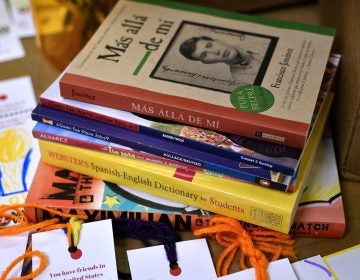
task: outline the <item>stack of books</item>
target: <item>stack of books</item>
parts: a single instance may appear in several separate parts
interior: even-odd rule
[[[34,137],[38,138],[42,159],[37,172],[49,175],[47,179],[69,202],[68,206],[80,204],[82,209],[96,198],[97,203],[87,210],[103,210],[103,205],[113,205],[119,199],[131,201],[133,197],[144,197],[143,201],[153,201],[157,210],[159,205],[168,205],[170,211],[198,211],[197,215],[218,213],[239,219],[246,223],[288,233],[293,225],[294,217],[308,180],[333,98],[330,88],[341,56],[330,53],[334,34],[334,29],[273,20],[164,1],[119,1],[91,39],[63,73],[40,97],[40,104],[32,111],[32,119],[38,122],[33,130]],[[34,187],[34,195],[28,195],[28,203],[46,195]],[[94,181],[103,186],[95,196],[89,192]],[[107,199],[99,204],[98,196]],[[116,194],[103,196],[108,191]],[[55,193],[49,190],[49,198]]]

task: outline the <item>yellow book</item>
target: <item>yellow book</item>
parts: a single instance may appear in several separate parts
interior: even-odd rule
[[[47,163],[111,182],[124,185],[128,187],[193,206],[282,232],[288,233],[291,225],[314,158],[332,102],[333,94],[329,93],[323,105],[312,135],[309,139],[299,168],[297,180],[293,182],[297,187],[295,192],[289,193],[269,189],[249,183],[198,173],[187,173],[168,166],[110,155],[100,152],[40,140],[39,142],[42,160]]]

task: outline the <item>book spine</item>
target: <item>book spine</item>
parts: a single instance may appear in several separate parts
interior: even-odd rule
[[[127,121],[102,113],[85,109],[74,105],[62,103],[40,96],[40,103],[45,106],[71,113],[81,116],[100,121],[123,128],[138,132],[143,134],[162,139],[169,142],[200,150],[205,152],[210,153],[228,158],[228,159],[237,160],[246,164],[252,163],[252,165],[282,173],[291,176],[295,174],[296,169],[287,166],[280,163],[273,162],[270,160],[262,159],[260,160],[247,154],[226,149],[184,137],[149,127],[144,126],[128,121]],[[263,141],[265,145],[267,143]]]
[[[227,190],[223,190],[229,186],[222,188],[217,184],[218,180],[213,181],[209,180],[205,182],[197,177],[198,174],[179,174],[178,170],[168,169],[162,166],[157,167],[149,163],[143,166],[133,160],[116,160],[116,157],[110,156],[104,157],[100,152],[88,152],[87,150],[39,140],[39,145],[42,158],[44,162],[55,166],[72,170],[92,177],[119,184],[147,193],[203,209],[212,212],[221,214],[241,220],[283,232],[289,232],[291,216],[285,209],[275,204],[270,204],[265,201],[257,201],[253,198],[249,199],[244,193],[237,192],[237,196]],[[275,217],[281,217],[281,223],[277,224],[268,223],[268,220],[257,217],[257,215],[261,215],[265,211]],[[241,189],[241,182],[239,182],[235,189]]]
[[[84,109],[80,107],[76,107],[75,105],[71,105],[51,100],[40,96],[40,104],[56,109],[67,112],[72,113],[84,117],[111,124],[116,126],[134,131],[141,132],[143,127],[137,124],[127,121],[116,118],[103,114]]]
[[[343,238],[345,231],[345,223],[335,223],[313,222],[308,222],[306,223],[295,221],[292,226],[289,233],[290,234],[295,237],[321,238]]]
[[[178,213],[159,213],[126,211],[112,210],[98,210],[70,208],[64,207],[59,208],[53,207],[49,207],[64,213],[70,213],[74,215],[85,215],[87,218],[87,222],[99,220],[122,218],[161,222],[166,224],[176,231],[184,231],[191,232],[208,226],[210,219],[214,217],[217,214],[202,215]],[[313,238],[332,238],[336,239],[344,237],[345,228],[345,224],[329,223],[308,223],[294,222],[289,233],[292,237]],[[56,216],[42,209],[25,208],[25,212],[32,222],[37,223],[51,218],[55,218]],[[251,232],[255,228],[258,230],[268,231],[268,229],[266,228],[243,222],[241,222],[244,227]]]
[[[159,96],[155,93],[146,91],[142,89],[143,95],[148,98],[136,98],[134,94],[139,92],[139,89],[119,86],[117,93],[113,91],[107,91],[106,88],[115,86],[101,81],[65,73],[60,81],[60,91],[62,97],[83,102],[122,110],[146,115],[157,118],[162,118],[171,121],[223,132],[257,139],[298,148],[304,148],[309,127],[302,123],[275,118],[257,114],[253,116],[250,114],[244,114],[234,108],[234,112],[240,116],[235,117],[230,113],[226,116],[223,115],[224,108],[219,108],[212,106],[201,111],[196,109],[195,105],[200,108],[204,107],[206,103],[202,102],[191,101],[194,106],[188,106],[181,98],[173,97],[165,97],[166,101],[160,101]],[[269,123],[278,124],[269,127]],[[88,86],[82,86],[83,83]],[[81,84],[77,82],[81,80]]]
[[[87,218],[86,222],[108,219],[114,219],[119,218],[132,219],[161,222],[166,224],[176,231],[188,231],[190,232],[205,227],[209,225],[209,221],[215,214],[204,215],[177,213],[162,213],[158,212],[154,213],[148,212],[123,211],[117,210],[98,210],[62,207],[61,208],[49,207],[64,213],[70,213],[74,215],[85,215]],[[61,218],[54,215],[45,210],[41,209],[26,208],[25,213],[33,223],[40,222],[52,218]]]
[[[85,215],[88,222],[106,219],[114,219],[119,218],[132,219],[161,222],[166,224],[176,231],[184,231],[191,232],[208,226],[210,219],[214,217],[215,214],[204,215],[177,213],[159,213],[127,211],[113,210],[98,210],[74,208],[63,207],[59,208],[53,207],[49,207],[64,213],[70,213],[74,215]],[[329,223],[318,222],[308,223],[294,222],[289,233],[292,237],[313,238],[335,238],[333,239],[343,238],[345,230],[345,224]],[[49,212],[42,209],[27,208],[25,210],[26,216],[34,223],[57,217]],[[245,222],[241,222],[244,228],[245,228],[251,232],[255,227],[256,231],[260,229],[266,232],[269,229]]]
[[[56,143],[63,144],[96,151],[102,152],[121,157],[130,158],[138,160],[148,161],[154,163],[159,164],[163,164],[174,168],[178,168],[186,170],[192,172],[199,172],[210,175],[214,174],[216,176],[222,176],[222,175],[191,165],[172,160],[162,157],[129,149],[127,149],[111,145],[112,144],[102,144],[98,142],[94,142],[82,140],[64,135],[59,135],[57,134],[39,130],[38,131],[36,127],[32,130],[32,134],[36,139],[48,141]]]
[[[291,181],[288,175],[283,182],[272,181],[270,171],[258,168],[246,168],[240,169],[239,162],[226,159],[196,151],[197,150],[174,147],[174,144],[162,141],[160,144],[157,140],[143,137],[143,139],[138,135],[133,135],[128,131],[125,130],[114,132],[114,127],[108,128],[104,125],[94,124],[82,120],[76,121],[76,115],[72,118],[64,113],[54,111],[49,108],[38,107],[32,113],[33,120],[47,124],[51,124],[55,127],[79,133],[85,135],[96,135],[97,138],[101,139],[129,147],[136,150],[153,154],[159,156],[182,162],[205,169],[259,185],[275,189],[281,191],[288,191],[290,182]]]
[[[297,238],[297,237],[310,238],[343,238],[345,231],[345,223],[339,223],[313,222],[308,222],[294,221],[289,232],[290,236]],[[263,231],[267,233],[268,229],[263,227],[241,221],[242,226],[250,232],[255,231]]]

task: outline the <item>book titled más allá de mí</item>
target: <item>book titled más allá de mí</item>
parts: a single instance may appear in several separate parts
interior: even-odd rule
[[[39,142],[42,160],[49,164],[115,183],[144,192],[216,213],[221,214],[282,232],[289,232],[303,190],[309,175],[319,141],[315,141],[318,137],[310,138],[296,178],[293,183],[297,185],[296,192],[290,193],[272,190],[249,183],[198,173],[188,173],[168,166],[130,159],[66,145],[40,140]],[[317,123],[314,127],[313,134],[321,135],[330,107],[333,94],[328,94]]]
[[[60,80],[60,90],[63,97],[114,108],[200,127],[283,144],[300,148],[305,145],[321,83],[332,44],[335,30],[323,27],[275,20],[209,9],[166,1],[128,1],[122,0],[116,5],[91,39],[73,61]]]

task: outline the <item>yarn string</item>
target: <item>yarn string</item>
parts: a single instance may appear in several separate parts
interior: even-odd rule
[[[4,227],[0,227],[0,236],[11,236],[25,232],[29,232],[30,234],[47,231],[55,229],[67,229],[67,237],[69,248],[75,244],[77,246],[82,222],[87,219],[86,215],[80,215],[76,217],[73,215],[35,204],[13,204],[11,205],[0,205],[0,219],[5,220],[13,221],[15,225]],[[5,280],[10,272],[20,261],[24,260],[25,271],[21,277],[13,278],[15,280],[20,280],[31,279],[37,276],[45,269],[48,264],[46,257],[41,251],[32,251],[31,243],[29,243],[24,254],[23,254],[11,262],[1,275],[0,280]],[[31,223],[29,218],[25,214],[25,208],[33,208],[33,211],[40,209],[51,213],[60,218],[54,218],[36,223]],[[30,273],[27,273],[31,268],[30,264],[33,257],[38,257],[40,260],[39,267]],[[73,222],[61,223],[60,217],[61,219],[69,218]]]
[[[223,276],[228,274],[231,265],[238,254],[239,256],[239,265],[241,270],[247,269],[251,267],[255,269],[256,280],[265,280],[270,279],[267,270],[269,262],[279,259],[281,257],[287,257],[292,259],[296,259],[296,254],[293,245],[295,241],[290,235],[266,229],[256,228],[250,231],[246,230],[239,221],[225,216],[217,215],[208,221],[210,226],[193,231],[195,236],[208,236],[214,239],[221,245],[225,247],[218,259],[216,265],[216,272],[218,277]]]
[[[114,235],[123,236],[136,239],[141,241],[145,246],[151,246],[150,240],[156,241],[163,245],[164,247],[169,264],[170,269],[174,269],[178,268],[178,262],[176,248],[176,243],[178,239],[174,231],[167,225],[161,222],[147,221],[132,219],[118,218],[112,220]]]
[[[78,249],[77,248],[80,238],[80,234],[83,221],[74,216],[75,217],[71,217],[69,222],[67,224],[67,233],[69,248],[69,252],[74,252]]]
[[[0,280],[5,280],[10,278],[7,278],[7,277],[13,268],[21,261],[30,258],[34,257],[38,257],[40,259],[40,263],[38,268],[34,270],[30,273],[26,275],[20,277],[12,278],[12,280],[25,280],[32,279],[37,276],[40,275],[43,270],[44,270],[48,263],[45,254],[39,251],[28,251],[11,262],[7,268],[4,271],[0,277]]]

